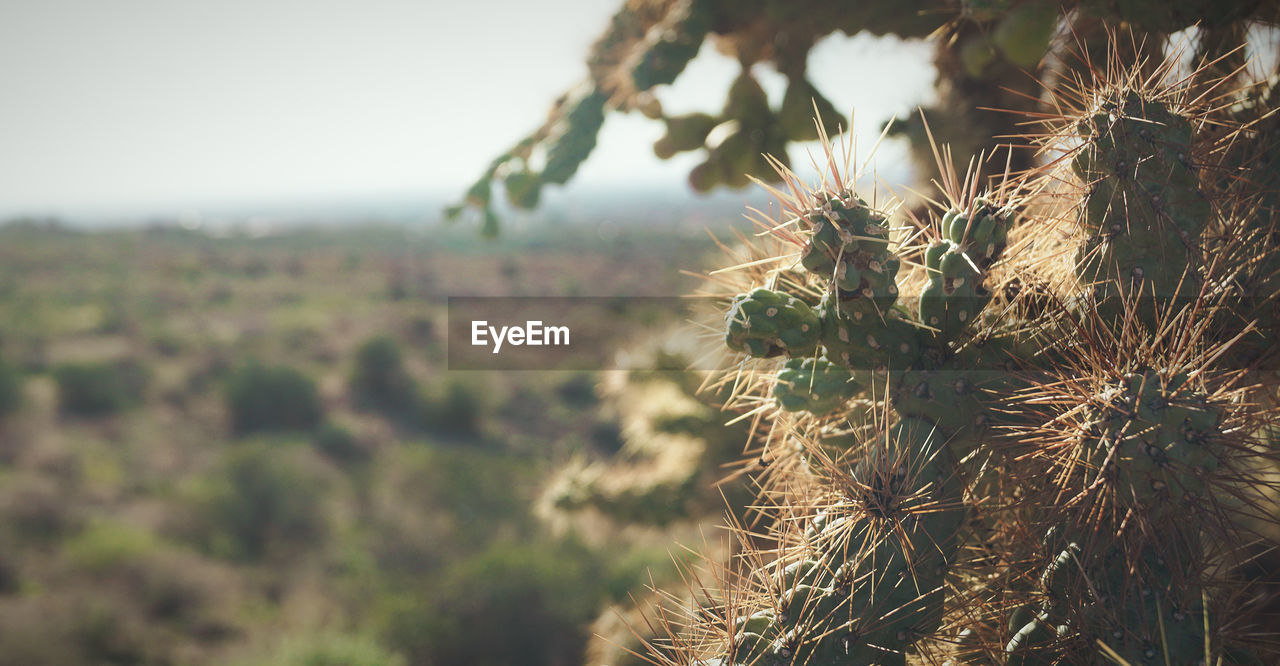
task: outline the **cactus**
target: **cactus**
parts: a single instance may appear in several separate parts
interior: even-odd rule
[[[783,293],[759,288],[735,298],[726,317],[726,345],[733,350],[746,352],[753,356],[763,358],[777,356],[784,353],[802,356],[810,352],[815,347],[820,329],[818,316],[800,299]]]
[[[541,186],[565,184],[593,149],[606,112],[637,112],[667,125],[667,133],[654,145],[654,153],[664,160],[684,151],[704,151],[706,157],[688,174],[691,187],[702,193],[723,186],[740,188],[751,184],[748,175],[769,180],[777,176],[765,153],[785,163],[788,143],[817,139],[812,113],[816,106],[824,131],[833,132],[842,124],[842,116],[804,73],[808,53],[815,43],[837,31],[917,38],[925,36],[945,23],[942,0],[925,12],[907,3],[849,3],[833,7],[820,0],[773,0],[745,3],[734,0],[625,0],[587,56],[589,77],[556,100],[546,121],[492,161],[460,202],[446,208],[446,216],[452,220],[470,208],[480,214],[487,234],[497,233],[498,212],[493,200],[494,184],[502,185],[513,208],[532,209],[538,205]],[[742,63],[742,74],[729,89],[722,110],[682,116],[666,116],[659,98],[663,86],[675,82],[688,64],[708,42]],[[751,68],[758,63],[768,63],[787,75],[790,84],[778,109],[772,109]],[[726,136],[714,145],[707,145],[707,136],[716,125],[726,125]]]
[[[782,409],[793,411],[805,411],[817,414],[824,414],[837,408],[860,392],[859,387],[848,370],[823,358],[791,358],[778,374],[773,393]]]
[[[1271,318],[1249,316],[1275,310],[1269,299],[1242,299],[1233,286],[1275,274],[1250,229],[1273,227],[1266,174],[1248,174],[1265,160],[1237,160],[1232,178],[1223,176],[1241,125],[1190,96],[1185,82],[1138,77],[1114,63],[1063,95],[1038,144],[1058,157],[982,191],[976,173],[944,176],[938,205],[891,228],[895,210],[873,208],[852,191],[856,174],[839,174],[838,143],[829,152],[835,178],[809,189],[781,165],[781,178],[794,186],[779,202],[782,219],[758,220],[783,246],[782,252],[758,248],[739,270],[748,290],[730,299],[725,336],[730,350],[748,354],[734,366],[740,405],[760,412],[760,392],[771,391],[777,405],[760,454],[773,462],[756,477],[767,503],[759,509],[771,547],[755,542],[761,531],[742,529],[739,565],[716,577],[723,597],[702,600],[672,630],[678,650],[654,644],[659,663],[737,664],[900,664],[938,660],[972,664],[1096,664],[1268,663],[1278,656],[1265,639],[1266,603],[1248,602],[1251,581],[1232,576],[1246,535],[1277,528],[1277,450],[1271,442],[1275,381],[1234,365],[1234,350],[1252,334],[1271,340]],[[1244,258],[1244,268],[1212,260],[1210,251]],[[1043,285],[1034,309],[1026,282]],[[1035,252],[1057,233],[1054,255]],[[946,151],[935,148],[944,175],[951,169]]]
[[[1272,3],[975,0],[907,8],[904,3],[704,2],[705,21],[689,19],[687,2],[628,3],[597,48],[593,76],[610,109],[639,109],[668,125],[656,152],[707,151],[689,179],[696,190],[748,183],[747,174],[785,184],[774,217],[757,219],[767,242],[749,246],[737,271],[716,271],[717,285],[737,274],[740,288],[724,294],[723,331],[731,369],[717,387],[734,387],[727,406],[754,418],[745,472],[760,490],[753,523],[730,525],[738,543],[731,561],[709,561],[710,580],[690,571],[688,596],[674,593],[651,625],[650,661],[662,664],[1119,664],[1277,663],[1274,604],[1247,565],[1253,548],[1275,548],[1280,528],[1280,448],[1276,444],[1276,354],[1280,132],[1275,73],[1237,72],[1240,41],[1280,20]],[[860,172],[849,172],[851,140],[830,141],[831,111],[803,66],[811,45],[834,30],[933,38],[938,48],[939,105],[887,130],[908,135],[918,158],[929,154],[939,190],[910,201],[870,204],[855,192]],[[668,81],[680,61],[646,79],[608,64],[648,62],[633,49],[684,54],[691,42],[665,32],[685,25],[743,63],[719,114],[665,117],[647,81]],[[828,155],[821,184],[807,185],[786,167],[785,145],[817,134]],[[1182,70],[1168,36],[1200,20],[1198,53],[1216,55]],[[781,108],[771,109],[751,67],[769,61],[789,80]],[[952,153],[974,157],[961,177]]]

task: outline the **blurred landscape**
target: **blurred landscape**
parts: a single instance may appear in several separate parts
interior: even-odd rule
[[[637,205],[607,219],[596,209],[549,215],[528,233],[515,224],[497,241],[480,240],[474,225],[381,222],[271,227],[244,223],[186,229],[174,221],[92,230],[48,220],[10,220],[0,232],[0,664],[559,664],[632,662],[622,646],[635,638],[624,622],[652,582],[671,578],[677,541],[697,546],[702,525],[722,515],[725,504],[713,485],[747,439],[695,392],[700,376],[674,372],[449,372],[445,364],[446,298],[451,295],[679,295],[690,291],[714,247],[706,226],[728,235],[741,208],[712,201],[693,211]],[[667,354],[658,340],[639,357]]]
[[[588,74],[582,57],[618,7],[590,0],[336,3],[226,1],[210,5],[131,0],[111,2],[0,3],[0,83],[9,102],[0,114],[0,517],[0,666],[89,665],[384,666],[633,664],[650,628],[636,611],[679,584],[675,561],[693,557],[684,547],[719,551],[725,507],[746,507],[753,496],[742,482],[719,484],[742,458],[749,424],[726,425],[715,393],[698,393],[703,374],[648,370],[685,364],[689,327],[679,316],[644,317],[644,334],[618,343],[629,370],[449,372],[446,300],[452,296],[683,296],[700,286],[695,274],[725,263],[708,230],[724,241],[748,229],[745,206],[776,213],[762,189],[693,195],[686,174],[702,158],[688,153],[661,161],[652,150],[664,127],[636,114],[610,114],[593,156],[567,186],[546,188],[536,213],[504,211],[499,238],[484,240],[477,220],[440,221],[497,154],[537,125],[556,93]],[[826,41],[815,49],[809,72],[846,89],[833,98],[869,147],[887,119],[931,98],[933,70],[926,45],[867,35]],[[662,97],[671,114],[718,110],[742,63],[708,46]],[[901,183],[910,173],[905,142],[888,143],[880,177]],[[756,68],[775,105],[789,84],[776,70]],[[848,63],[890,56],[903,67],[869,67],[851,81]],[[791,162],[808,178],[819,162],[793,144]]]

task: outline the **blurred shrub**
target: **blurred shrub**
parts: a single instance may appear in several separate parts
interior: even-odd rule
[[[148,654],[148,648],[156,650],[155,644],[148,646],[144,628],[126,618],[113,600],[91,600],[74,610],[69,628],[73,642],[78,645],[86,663],[119,664],[143,664],[156,662],[153,656]]]
[[[625,444],[620,424],[615,420],[604,418],[598,418],[591,423],[588,435],[590,443],[595,450],[608,455],[613,455],[619,452]]]
[[[434,320],[428,316],[422,315],[411,317],[408,322],[407,329],[407,334],[413,342],[424,345],[436,342],[436,328]]]
[[[52,593],[16,596],[0,606],[0,663],[17,666],[109,666],[131,664],[143,665],[177,663],[173,658],[174,637],[151,629],[133,615],[125,602],[91,590],[69,590]]]
[[[482,550],[498,538],[534,538],[543,528],[529,515],[528,504],[542,478],[543,470],[528,460],[483,449],[424,445],[392,448],[379,458],[369,478],[371,512],[368,521],[373,554],[383,572],[405,572],[417,577],[453,559]]]
[[[665,547],[637,545],[625,547],[615,546],[597,554],[608,567],[599,583],[608,599],[618,604],[627,605],[633,598],[633,594],[656,581],[673,581],[678,580],[682,570],[686,572],[697,557],[694,552],[687,550],[671,550]]]
[[[453,379],[447,382],[438,398],[426,402],[422,411],[424,424],[430,429],[445,435],[460,437],[471,437],[479,434],[482,411],[481,401],[476,390],[459,380]]]
[[[28,374],[34,374],[46,372],[50,369],[49,350],[49,343],[44,334],[34,334],[23,338],[15,356],[15,364],[19,370]]]
[[[450,567],[419,597],[406,598],[391,607],[385,618],[385,633],[389,644],[405,653],[413,664],[433,665],[496,664],[536,666],[581,663],[586,637],[586,625],[595,615],[601,600],[600,588],[586,581],[597,580],[601,572],[597,561],[582,546],[571,543],[523,542],[516,544],[497,544],[481,554]]]
[[[238,435],[266,431],[311,430],[319,425],[323,417],[323,409],[315,383],[301,372],[287,366],[266,366],[251,362],[235,370],[227,380],[225,396],[233,432]]]
[[[69,499],[65,488],[48,478],[29,476],[20,476],[0,484],[0,519],[5,529],[0,532],[0,540],[11,540],[16,543],[31,542],[45,542],[57,539],[78,528],[81,523],[81,513],[75,503]]]
[[[124,525],[109,523],[94,523],[64,543],[63,553],[69,564],[79,570],[91,573],[103,573],[119,567],[123,563],[134,561],[157,549],[158,540],[153,533]]]
[[[230,285],[224,283],[220,283],[214,285],[210,288],[206,297],[207,301],[210,305],[226,305],[234,302],[234,291]]]
[[[267,658],[245,661],[242,666],[407,666],[403,656],[389,651],[372,638],[357,635],[341,634],[325,634],[310,638],[290,638],[274,653]]]
[[[187,348],[187,343],[178,332],[167,329],[154,331],[150,338],[150,346],[160,355],[167,358],[175,358],[181,355]]]
[[[556,393],[567,406],[578,408],[593,406],[599,402],[599,398],[596,392],[597,379],[594,373],[582,372],[575,372],[556,387]]]
[[[97,416],[119,412],[136,406],[142,403],[149,377],[147,370],[138,360],[127,359],[118,361],[100,362],[68,363],[55,367],[54,376],[57,385],[60,409],[67,414],[77,416]]]
[[[180,534],[217,557],[245,561],[258,561],[270,556],[287,557],[323,545],[328,535],[324,480],[301,464],[290,448],[257,443],[230,450],[221,467],[196,487],[189,498],[190,513],[176,529]]]
[[[96,333],[107,335],[130,333],[137,327],[137,318],[123,292],[117,289],[105,295],[101,308],[101,316],[95,329]]]
[[[12,594],[18,592],[21,588],[23,577],[18,561],[18,548],[14,545],[0,542],[0,596]]]
[[[74,572],[87,574],[101,585],[120,590],[115,596],[118,602],[127,604],[149,623],[161,622],[180,625],[189,639],[218,639],[234,632],[227,603],[231,591],[226,572],[194,554],[180,550],[164,542],[153,533],[120,523],[100,522],[92,525],[66,542],[63,548],[64,559]]]
[[[350,464],[364,462],[370,458],[370,453],[349,430],[333,422],[326,422],[316,433],[313,439],[314,446],[320,453],[337,463],[344,464]]]
[[[0,358],[0,417],[15,413],[22,404],[23,379],[18,370]]]
[[[270,274],[271,270],[271,266],[267,259],[261,256],[250,256],[245,259],[241,267],[241,270],[244,276],[251,279],[260,279]]]
[[[355,367],[348,383],[356,406],[363,409],[370,409],[401,420],[412,418],[418,410],[420,401],[417,386],[405,369],[401,350],[396,341],[388,336],[377,336],[362,344],[356,354]]]
[[[199,355],[198,363],[188,373],[185,383],[185,390],[192,395],[200,395],[210,391],[214,385],[224,380],[234,369],[231,352],[225,349],[213,348]]]

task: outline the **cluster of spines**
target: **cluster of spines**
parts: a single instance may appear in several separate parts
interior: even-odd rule
[[[1027,666],[1055,663],[1064,644],[1073,643],[1076,650],[1094,648],[1119,663],[1138,665],[1206,663],[1204,615],[1200,584],[1180,579],[1166,554],[1174,550],[1189,551],[1195,544],[1179,543],[1145,547],[1134,556],[1119,547],[1087,549],[1073,540],[1056,553],[1044,568],[1039,580],[1040,603],[1017,608],[1010,616],[1010,637],[1004,649],[1010,665]]]
[[[933,329],[944,339],[952,339],[970,325],[992,297],[984,285],[990,265],[1004,252],[1013,211],[1001,208],[979,197],[965,210],[949,210],[942,218],[943,237],[931,244],[925,251],[925,266],[930,280],[920,296],[919,317],[924,325]]]
[[[958,475],[964,457],[1022,460],[1012,483],[1024,485],[1025,501],[1050,503],[1028,514],[1067,534],[1046,557],[1023,559],[1020,566],[1042,570],[1021,603],[999,612],[998,650],[972,651],[966,663],[1042,664],[1096,660],[1103,654],[1130,664],[1195,663],[1225,652],[1207,630],[1217,626],[1201,599],[1207,584],[1202,520],[1185,521],[1186,516],[1220,520],[1216,494],[1232,485],[1248,459],[1266,459],[1238,437],[1258,425],[1226,424],[1224,397],[1205,392],[1203,375],[1224,347],[1192,350],[1207,343],[1207,326],[1166,297],[1149,317],[1134,317],[1141,292],[1115,294],[1120,318],[1107,315],[1105,298],[1081,311],[1079,302],[1054,302],[1060,318],[1085,317],[1097,338],[1073,351],[1069,323],[1057,342],[1031,357],[1017,340],[976,317],[993,298],[984,285],[1008,244],[1015,207],[975,196],[945,212],[934,242],[923,253],[927,280],[915,321],[896,306],[898,258],[887,239],[885,219],[848,194],[824,193],[801,216],[801,265],[826,294],[811,311],[820,324],[820,340],[805,357],[791,359],[774,380],[774,393],[785,409],[810,411],[827,418],[854,394],[882,385],[900,423],[923,427],[945,439],[947,474]],[[770,631],[744,633],[749,656],[773,663],[891,663],[924,636],[954,635],[958,626],[915,622],[899,643],[877,634],[895,657],[854,655],[840,633],[858,624],[850,614],[838,626],[813,622],[802,627],[777,625],[777,609],[743,618]],[[1213,214],[1194,179],[1180,196],[1190,197],[1180,211],[1144,217],[1142,207],[1131,216],[1132,242],[1175,241],[1193,248]],[[1086,142],[1070,163],[1087,186],[1082,192],[1083,223],[1092,224],[1090,208],[1114,219],[1121,214],[1092,201],[1102,189],[1131,187],[1141,195],[1161,190],[1147,183],[1098,185],[1100,163],[1115,162],[1115,137]],[[893,558],[879,549],[891,539],[861,546],[834,567],[819,557],[813,580],[776,604],[784,608],[792,597],[809,599],[822,617],[831,617],[847,561]],[[1154,139],[1141,130],[1132,144],[1162,149],[1182,168],[1190,168],[1194,140]],[[990,446],[992,420],[996,428],[1050,443],[1047,450],[1029,455],[1008,443]],[[1056,417],[1043,411],[1045,385],[1083,392],[1059,401],[1071,414]],[[1090,371],[1079,355],[1090,353],[1127,368],[1123,373],[1091,369],[1103,382],[1071,374]],[[897,605],[942,618],[942,597],[923,595]],[[1057,446],[1046,432],[1033,433],[1026,423],[1046,423],[1049,430],[1072,424],[1072,446]],[[1078,275],[1106,284],[1091,268],[1098,261],[1085,253],[1098,244],[1086,238],[1077,257]],[[1129,110],[1116,117],[1133,120],[1148,107],[1167,113],[1167,104],[1129,95]],[[958,519],[928,540],[952,543],[973,537]],[[1140,347],[1153,336],[1178,340],[1160,353],[1119,349],[1117,340]],[[861,270],[872,262],[892,266],[886,281],[867,280]],[[1191,121],[1175,114],[1160,124],[1184,139]],[[807,542],[821,543],[828,518],[814,519]],[[867,581],[890,597],[895,584],[872,576]],[[883,346],[899,325],[905,339],[900,347]],[[876,450],[863,450],[862,465],[879,465]],[[1169,162],[1146,156],[1152,176]],[[1196,270],[1182,265],[1173,292]],[[1118,136],[1126,132],[1109,116],[1107,127]],[[856,483],[861,465],[852,465],[847,472]],[[1248,660],[1250,652],[1237,649],[1232,658]],[[952,549],[944,558],[949,566],[959,555]],[[992,410],[1000,395],[1009,403]],[[729,656],[722,663],[750,663]]]
[[[901,3],[846,3],[835,7],[784,0],[744,3],[737,0],[625,0],[587,56],[588,79],[558,99],[546,122],[492,161],[459,204],[446,208],[449,219],[471,208],[483,213],[485,234],[497,233],[498,220],[493,203],[494,183],[501,183],[511,206],[525,210],[537,207],[543,186],[565,183],[593,150],[605,111],[640,112],[647,118],[666,122],[667,133],[654,144],[654,152],[663,160],[684,151],[704,151],[706,158],[689,174],[690,185],[702,192],[723,185],[739,188],[749,184],[748,174],[771,179],[776,175],[764,152],[785,161],[788,142],[816,140],[823,132],[836,132],[843,117],[806,75],[806,60],[813,45],[832,32],[892,34],[905,38],[926,36],[945,22],[944,16]],[[742,64],[742,73],[729,91],[722,112],[666,115],[655,90],[676,80],[707,42]],[[768,61],[789,79],[780,107],[772,109],[752,70],[754,64]],[[574,114],[578,99],[585,102],[584,114]]]
[[[798,583],[789,580],[796,568],[778,571],[771,582],[778,598],[737,618],[742,626],[724,647],[718,663],[901,663],[920,639],[938,634],[943,620],[945,575],[956,558],[965,511],[961,500],[959,455],[968,454],[981,423],[957,423],[954,417],[970,418],[985,411],[980,395],[1005,366],[996,348],[959,350],[948,345],[966,327],[958,325],[945,336],[918,321],[900,306],[897,278],[903,260],[893,248],[887,217],[846,189],[823,190],[790,200],[799,233],[801,280],[824,294],[813,309],[805,299],[760,287],[734,297],[725,321],[727,346],[758,358],[791,356],[772,380],[774,395],[782,409],[807,411],[820,417],[835,413],[855,395],[869,391],[891,398],[899,417],[882,435],[893,447],[857,446],[857,460],[846,467],[808,462],[808,473],[826,477],[823,485],[858,510],[848,513],[832,506],[810,518],[801,548],[808,578]],[[945,275],[936,281],[948,287],[938,298],[959,301],[979,287],[1005,247],[1013,213],[980,197],[949,210],[939,235],[952,255],[980,268],[967,291],[957,292],[963,281]],[[929,496],[929,509],[915,511],[904,508],[923,494]],[[967,304],[976,315],[986,301]],[[806,611],[793,612],[798,599]]]
[[[1200,237],[1214,215],[1209,201],[1202,191],[1194,152],[1195,132],[1193,120],[1174,113],[1169,100],[1150,99],[1131,89],[1104,95],[1095,110],[1077,124],[1084,143],[1072,159],[1072,168],[1086,189],[1080,205],[1082,227],[1088,238],[1077,253],[1077,270],[1082,282],[1093,287],[1097,298],[1113,311],[1120,294],[1139,294],[1157,304],[1196,293],[1201,276],[1198,270]],[[1144,319],[1152,321],[1155,310],[1143,308]]]
[[[792,502],[791,511],[823,506],[800,521],[810,532],[782,553],[780,561],[806,564],[771,568],[766,591],[742,606],[719,643],[695,651],[705,663],[892,663],[923,644],[946,645],[941,654],[968,664],[1144,664],[1261,663],[1253,653],[1275,656],[1258,637],[1231,633],[1231,626],[1256,626],[1257,599],[1233,608],[1224,599],[1245,600],[1224,582],[1238,558],[1241,523],[1276,524],[1271,497],[1276,456],[1266,402],[1274,392],[1233,364],[1232,352],[1247,333],[1272,326],[1263,320],[1230,328],[1218,323],[1222,311],[1248,321],[1256,311],[1231,302],[1233,280],[1266,285],[1266,257],[1246,239],[1273,241],[1274,214],[1219,198],[1267,181],[1248,174],[1257,165],[1245,159],[1224,168],[1234,136],[1218,114],[1147,76],[1127,75],[1078,87],[1084,100],[1068,100],[1045,142],[1067,154],[1019,183],[1044,197],[1032,205],[1003,193],[978,197],[975,187],[947,187],[950,208],[919,253],[892,249],[886,217],[844,191],[825,189],[782,207],[794,216],[772,227],[799,249],[801,273],[792,266],[756,274],[755,284],[803,284],[803,301],[819,322],[819,341],[762,382],[786,411],[810,411],[814,419],[778,415],[765,450],[782,457],[773,437],[808,442],[791,471],[863,508],[851,517],[774,475],[763,496]],[[910,631],[868,642],[884,654],[852,656],[848,635],[863,636],[854,611],[840,616],[834,593],[844,591],[849,562],[893,559],[880,548],[894,539],[862,538],[834,559],[827,548],[836,535],[877,534],[873,508],[901,497],[893,483],[863,489],[864,468],[886,469],[885,451],[861,446],[842,468],[820,464],[838,439],[816,434],[837,423],[854,421],[865,403],[892,409],[885,421],[927,429],[947,454],[936,459],[947,477],[971,477],[958,517],[927,540],[961,545],[943,555],[949,594],[898,600],[897,608],[919,607]],[[1060,215],[1069,207],[1081,233],[1043,274],[1036,263],[1018,278],[1043,287],[1040,308],[1025,309],[1000,287],[1008,272],[996,265],[1008,246],[1020,247],[1023,229]],[[895,277],[906,259],[921,261],[925,282],[915,314],[900,306]],[[791,626],[795,599],[818,612]],[[890,597],[895,583],[867,575],[866,584]],[[1051,197],[1065,192],[1072,205],[1055,209]],[[1241,220],[1225,219],[1227,210],[1248,212]],[[1028,226],[1012,230],[1015,216],[1028,219]],[[755,357],[786,355],[776,346]],[[856,392],[872,399],[851,404]],[[770,537],[791,532],[775,526]]]
[[[903,664],[918,641],[936,631],[941,624],[945,579],[957,549],[956,530],[964,515],[961,481],[953,475],[954,463],[935,430],[924,422],[905,420],[864,443],[868,453],[841,482],[841,491],[825,498],[820,509],[805,517],[788,541],[785,554],[758,583],[752,604],[727,610],[722,642],[705,648],[695,663],[705,666],[777,664]]]
[[[893,306],[899,294],[895,278],[902,262],[890,247],[890,231],[885,217],[847,190],[842,192],[819,192],[817,200],[803,210],[799,220],[807,230],[800,262],[824,294],[814,309],[800,298],[780,291],[757,288],[733,298],[726,319],[726,341],[731,350],[746,352],[753,357],[764,358],[785,354],[796,360],[817,354],[824,364],[832,364],[850,371],[852,382],[866,385],[873,381],[870,371],[886,369],[892,360],[907,368],[919,354],[919,331]],[[824,399],[815,403],[826,406]],[[801,402],[787,401],[800,407]]]
[[[821,358],[791,358],[778,373],[773,393],[782,409],[790,411],[805,411],[822,416],[840,407],[864,389],[854,379],[848,369]]]

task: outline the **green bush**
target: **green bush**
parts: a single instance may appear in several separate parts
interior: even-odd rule
[[[358,408],[374,410],[399,419],[412,418],[419,406],[418,388],[405,369],[401,350],[395,340],[387,336],[378,336],[367,341],[357,350],[355,368],[349,380],[349,387]]]
[[[240,561],[258,561],[269,556],[291,556],[323,544],[328,536],[323,480],[302,466],[290,449],[262,444],[252,444],[230,452],[218,471],[197,488],[190,499],[192,515],[179,529],[189,539],[214,556]]]
[[[63,552],[68,562],[76,569],[92,573],[108,572],[124,563],[135,561],[159,548],[160,542],[152,533],[125,525],[110,523],[94,523],[64,543]]]
[[[575,544],[523,543],[497,545],[446,570],[422,596],[404,600],[387,615],[385,632],[389,644],[405,653],[414,664],[497,664],[533,666],[580,663],[586,638],[585,625],[596,615],[602,596],[599,586],[583,582],[597,580],[603,571],[587,550]]]
[[[118,595],[116,600],[137,610],[155,626],[159,623],[180,624],[186,629],[209,637],[231,630],[230,617],[226,612],[227,580],[214,564],[192,553],[178,549],[162,541],[153,533],[123,524],[99,521],[66,541],[63,550],[64,559],[74,571],[87,574],[100,583],[115,588],[127,590],[128,594]]]
[[[428,402],[423,411],[423,419],[427,428],[446,435],[458,437],[471,437],[479,434],[482,408],[481,401],[475,390],[458,380],[452,380],[445,384],[440,398]]]
[[[65,487],[49,477],[27,475],[5,480],[0,486],[0,540],[12,539],[14,543],[45,543],[57,541],[79,528],[82,523],[82,511],[80,505],[69,500]]]
[[[287,366],[264,366],[252,361],[235,371],[227,381],[225,396],[233,432],[238,435],[258,432],[304,430],[312,430],[320,424],[323,418],[323,409],[315,383],[301,372]]]
[[[318,430],[313,439],[313,444],[318,452],[338,463],[357,463],[367,461],[371,454],[348,429],[332,422],[327,422]]]
[[[386,650],[374,640],[364,636],[344,634],[327,634],[308,639],[287,639],[282,646],[266,659],[246,661],[244,666],[404,666],[406,662],[402,656]]]
[[[54,368],[54,378],[57,384],[60,409],[65,413],[77,416],[98,416],[120,412],[142,403],[149,378],[146,368],[139,361],[127,359],[118,361],[100,362],[66,363]]]
[[[22,400],[23,381],[20,373],[11,365],[0,359],[0,417],[14,413],[21,406]]]
[[[594,373],[584,372],[575,372],[556,387],[556,393],[566,405],[575,408],[584,408],[593,406],[599,402],[599,397],[596,392],[597,378]]]
[[[423,444],[419,446],[393,448],[380,457],[369,478],[371,513],[367,523],[372,528],[373,549],[383,570],[421,571],[445,560],[482,550],[498,538],[534,538],[543,529],[529,513],[530,498],[535,496],[544,471],[533,461],[481,448]]]

